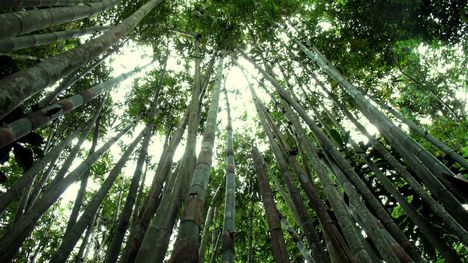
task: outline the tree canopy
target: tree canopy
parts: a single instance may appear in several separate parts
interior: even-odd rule
[[[402,1],[204,0],[183,1],[145,0],[56,0],[52,1],[14,0],[0,2],[0,100],[0,262],[384,262],[463,262],[468,256],[468,83],[467,54],[468,40],[467,8],[462,1]]]

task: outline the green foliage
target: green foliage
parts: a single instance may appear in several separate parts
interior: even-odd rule
[[[348,132],[341,132],[338,126],[330,129],[330,139],[334,140],[360,177],[427,261],[442,262],[443,258],[381,184],[362,159],[350,149],[348,141],[360,139],[338,107],[334,107],[310,73],[316,74],[343,106],[354,112],[356,108],[350,96],[344,93],[336,81],[329,81],[293,43],[292,39],[315,45],[355,85],[365,93],[374,95],[412,120],[422,123],[422,127],[461,154],[468,158],[468,129],[466,101],[468,73],[466,55],[466,8],[458,1],[372,1],[358,0],[320,1],[283,0],[273,1],[231,0],[181,1],[164,1],[149,13],[128,37],[135,44],[152,48],[152,54],[162,66],[167,51],[169,56],[167,72],[161,82],[161,66],[135,81],[127,88],[124,102],[117,105],[113,93],[94,100],[71,112],[51,125],[35,131],[42,138],[51,138],[51,144],[56,145],[73,130],[81,128],[103,101],[99,130],[99,143],[105,142],[117,129],[137,119],[146,124],[155,93],[160,89],[154,126],[155,133],[150,151],[148,175],[156,173],[157,161],[154,156],[163,150],[157,142],[160,134],[170,134],[179,124],[189,102],[193,88],[193,70],[195,40],[199,40],[202,71],[206,75],[208,60],[225,50],[228,59],[241,61],[239,50],[258,60],[262,57],[273,66],[273,73],[283,87],[289,85],[299,96],[299,103],[308,110],[328,108]],[[236,166],[236,262],[247,262],[249,239],[253,240],[253,257],[258,262],[272,262],[270,239],[250,154],[252,145],[267,146],[267,140],[257,123],[255,113],[245,111],[241,121],[253,126],[254,137],[247,135],[245,127],[234,126],[234,154]],[[70,207],[59,201],[42,216],[17,256],[19,262],[50,260],[60,244]],[[467,255],[468,251],[420,199],[415,192],[369,144],[362,143],[365,153],[379,167],[418,212],[429,221],[435,233],[461,256]],[[122,172],[101,205],[90,249],[94,257],[100,246],[104,251],[116,226],[116,219],[126,197],[130,182],[127,172]],[[35,64],[41,60],[83,44],[81,39],[71,39],[46,46],[31,48],[0,56],[0,79]],[[97,16],[43,30],[37,33],[120,23],[148,1],[119,1],[116,6]],[[206,204],[210,204],[218,185],[223,183],[226,151],[224,127],[217,127],[216,156],[207,191]],[[87,204],[117,161],[117,150],[103,155],[91,168],[90,187],[84,197]],[[108,79],[113,69],[112,60],[97,67],[58,97],[63,98],[79,93]],[[21,157],[8,152],[6,162],[0,165],[0,172],[8,179],[0,184],[0,192],[5,192],[23,173]],[[293,151],[297,151],[293,129],[278,104],[269,103],[269,112]],[[454,173],[466,176],[467,171],[449,160],[437,149],[424,139],[410,132],[411,136],[445,163]],[[0,217],[0,234],[4,234],[12,224],[18,203],[16,199]],[[291,212],[275,189],[274,195],[279,211],[298,229]],[[271,150],[264,153],[269,175],[275,174],[282,183],[282,175],[277,168]],[[201,108],[201,124],[205,123],[213,81],[211,76]],[[218,208],[210,231],[218,231],[222,225],[223,198],[215,203]],[[301,263],[300,252],[285,232],[290,260]],[[21,117],[48,93],[50,86],[44,93],[38,94],[21,106]],[[316,177],[314,168],[307,160],[320,197],[325,200],[322,186]],[[45,189],[72,147],[68,147],[61,155]],[[256,89],[263,88],[278,99],[265,80],[253,85]],[[26,149],[44,149],[45,144],[19,142]],[[88,154],[88,141],[75,161],[79,163]],[[319,231],[319,223],[314,211],[309,209],[309,215]],[[237,95],[249,101],[249,96],[239,87]],[[404,159],[391,149],[392,154],[409,168]],[[214,251],[210,244],[205,258],[210,258]],[[130,134],[123,141],[124,146],[135,134]],[[253,225],[251,237],[249,231],[251,212]],[[143,190],[143,196],[150,190],[147,185]],[[198,134],[202,134],[204,126],[200,124]],[[329,119],[323,119],[324,124],[331,125]],[[33,162],[41,155],[35,152]],[[10,116],[12,122],[20,116]],[[314,141],[310,131],[306,131],[308,136]],[[302,190],[300,195],[307,200]]]

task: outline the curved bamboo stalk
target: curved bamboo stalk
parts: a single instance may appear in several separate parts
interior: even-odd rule
[[[27,171],[7,190],[7,192],[0,196],[0,214],[2,214],[5,210],[20,194],[30,181],[34,180],[35,177],[40,171],[46,165],[54,160],[59,157],[60,153],[80,134],[80,130],[74,130],[64,139],[57,145],[53,148],[43,157],[39,160],[35,162],[33,166]]]
[[[91,170],[87,170],[81,177],[80,183],[80,187],[77,193],[73,206],[72,210],[70,214],[64,234],[65,237],[77,221],[81,206],[82,206],[88,184],[88,180],[90,173],[91,175]],[[101,118],[100,111],[99,109],[96,115],[99,116],[95,122],[94,130],[93,134],[92,143],[88,153],[88,156],[92,154],[95,150],[97,146],[99,133],[100,124]],[[75,160],[75,156],[71,157],[70,155],[67,159]],[[82,138],[87,138],[88,133],[85,135],[83,134]],[[60,176],[57,173],[57,178],[61,178],[64,176]],[[101,107],[105,103],[101,102]]]
[[[306,262],[311,262],[311,263],[315,262],[309,252],[300,238],[296,232],[291,226],[285,217],[283,217],[280,213],[280,215],[281,221],[280,219],[281,224],[291,236],[291,240],[295,243],[301,254]]]
[[[311,220],[310,216],[307,212],[304,202],[296,186],[295,186],[285,158],[282,153],[268,124],[265,117],[266,111],[263,104],[259,100],[252,87],[249,86],[258,114],[260,120],[264,130],[267,135],[270,146],[275,156],[284,180],[287,186],[295,207],[299,215],[300,223],[301,224],[310,247],[312,251],[312,256],[316,262],[328,262],[331,260],[322,252],[324,251],[321,247],[320,240]]]
[[[140,139],[144,136],[144,134],[149,132],[149,128],[147,127],[140,132],[135,138],[133,142],[129,144],[119,160],[115,165],[104,182],[102,184],[87,206],[80,218],[64,236],[61,244],[49,262],[55,263],[60,262],[65,262],[82,234],[91,222],[93,217],[96,213],[102,202],[126,163],[136,147],[140,143]]]
[[[199,257],[199,262],[205,262],[205,258],[206,248],[209,241],[209,229],[213,221],[216,203],[224,188],[224,180],[223,180],[216,190],[206,215],[205,223],[203,228],[202,237],[200,242]]]
[[[192,177],[192,180],[188,194],[186,198],[185,207],[180,225],[176,242],[169,262],[182,262],[186,260],[190,260],[197,261],[198,257],[198,236],[202,219],[202,212],[204,204],[206,192],[206,188],[208,184],[212,159],[212,155],[215,138],[216,125],[221,85],[224,54],[222,54],[218,65],[215,84],[212,94],[212,98],[205,126],[202,142],[202,148],[198,157],[196,167]]]
[[[418,166],[424,165],[430,170],[435,177],[446,185],[451,192],[455,193],[461,198],[465,198],[465,195],[453,187],[446,177],[447,176],[455,177],[455,174],[436,158],[413,139],[405,133],[376,108],[349,82],[345,78],[320,52],[317,48],[313,47],[311,51],[301,43],[297,41],[295,41],[306,55],[312,59],[331,77],[336,80],[341,87],[351,96],[363,114],[373,122],[379,130],[387,139],[390,143],[400,154],[405,155],[411,160],[411,155],[415,156],[418,160],[414,160],[414,164]],[[432,176],[430,172],[429,174],[421,174],[423,178]],[[417,164],[419,159],[420,164]]]
[[[115,87],[120,82],[132,76],[145,68],[151,64],[150,63],[142,67],[138,67],[129,72],[124,73],[117,77],[93,87],[78,94],[58,101],[42,109],[32,113],[18,120],[0,127],[0,148],[5,146],[12,142],[13,142],[31,132],[34,130],[47,124],[58,118],[68,112],[84,104]]]
[[[376,103],[382,108],[388,111],[402,122],[407,125],[410,129],[422,137],[445,153],[446,156],[453,161],[459,163],[463,167],[468,170],[468,161],[461,156],[454,150],[436,138],[429,134],[427,130],[423,130],[418,124],[409,119],[405,117],[400,113],[391,107],[385,104],[370,94],[366,94],[370,99]]]
[[[286,263],[290,261],[289,260],[286,247],[285,242],[281,228],[280,217],[273,198],[273,194],[267,179],[265,171],[264,163],[258,149],[254,146],[252,149],[252,154],[253,162],[257,175],[257,179],[259,187],[259,191],[262,197],[265,213],[269,227],[272,246],[272,251],[276,262]]]
[[[69,185],[78,180],[83,173],[87,169],[105,153],[109,150],[111,146],[131,128],[136,124],[136,122],[128,126],[106,142],[103,146],[98,149],[65,177],[61,180],[54,181],[48,189],[30,210],[23,215],[0,239],[0,258],[2,262],[9,262],[14,256],[22,243],[33,229],[35,224],[42,214],[54,204]]]
[[[234,241],[235,229],[235,197],[236,187],[235,166],[234,159],[233,136],[231,114],[230,106],[226,87],[224,87],[224,93],[226,101],[227,121],[227,142],[226,163],[225,178],[226,182],[225,193],[225,198],[223,228],[223,233],[222,248],[221,261],[229,263],[234,261],[234,249],[235,245]]]
[[[64,6],[71,6],[81,4],[86,4],[92,1],[93,0],[2,0],[4,1],[0,2],[0,7],[43,7]]]
[[[0,21],[3,21],[0,25],[0,39],[8,38],[26,34],[37,30],[64,23],[81,19],[101,12],[113,6],[118,1],[114,0],[103,0],[103,1],[92,3],[85,5],[80,5],[69,7],[61,7],[31,10],[19,12],[3,14],[0,14]]]
[[[102,26],[95,26],[82,29],[75,29],[71,30],[54,32],[42,34],[24,36],[0,39],[0,52],[8,52],[28,48],[35,47],[43,45],[51,44],[61,40],[64,40],[73,38],[77,38],[84,35],[97,33],[106,30],[110,27]]]
[[[158,4],[163,0],[150,0],[130,16],[121,23],[112,27],[100,36],[80,46],[48,59],[36,65],[22,71],[13,74],[1,80],[0,81],[0,119],[4,118],[7,114],[20,105],[31,96],[41,91],[67,74],[80,67],[105,51],[128,33]],[[35,23],[37,17],[31,16]]]

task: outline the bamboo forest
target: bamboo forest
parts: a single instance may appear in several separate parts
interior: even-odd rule
[[[287,262],[330,263],[468,262],[468,4],[461,0],[166,0],[0,0],[0,262],[120,262],[220,263]]]

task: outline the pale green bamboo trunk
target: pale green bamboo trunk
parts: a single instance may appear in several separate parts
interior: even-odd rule
[[[76,29],[65,31],[61,31],[49,33],[16,37],[0,39],[0,52],[9,52],[17,50],[45,45],[54,43],[58,41],[74,38],[77,38],[85,35],[92,34],[104,31],[108,29],[108,27],[101,26],[103,27],[95,26],[97,27],[90,27],[82,29]]]
[[[234,155],[233,140],[233,133],[231,115],[230,106],[226,89],[224,86],[224,92],[226,100],[227,122],[227,145],[225,178],[226,182],[225,191],[225,196],[223,228],[222,250],[221,259],[222,262],[234,262],[234,254],[235,241],[234,237],[235,233],[235,216],[236,212],[235,205],[235,200],[236,184]]]
[[[425,181],[434,181],[433,175],[444,184],[451,192],[455,193],[461,198],[465,198],[465,194],[460,192],[453,187],[450,181],[445,177],[450,176],[455,177],[455,174],[435,157],[399,128],[395,125],[366,99],[351,83],[347,81],[341,73],[314,47],[310,50],[298,41],[297,43],[302,51],[308,55],[312,59],[331,77],[336,80],[343,89],[351,96],[362,113],[373,123],[396,150],[417,169],[425,169],[423,166],[428,168],[429,173],[419,171],[421,179]],[[462,207],[455,202],[458,208],[456,213],[460,216],[461,221],[468,221],[468,213],[461,213]]]
[[[112,27],[99,37],[87,42],[80,46],[56,56],[48,59],[32,67],[13,74],[1,80],[0,81],[0,119],[20,105],[31,96],[43,90],[65,76],[65,75],[82,66],[102,53],[131,31],[154,7],[163,0],[151,0],[149,1],[121,23]],[[36,17],[33,17],[33,23],[36,23]],[[0,32],[4,32],[1,28]]]
[[[30,210],[23,215],[0,239],[0,261],[5,262],[9,262],[15,255],[21,244],[33,229],[36,222],[58,199],[68,186],[77,181],[82,174],[96,161],[122,136],[132,127],[136,124],[134,123],[129,126],[110,139],[100,148],[85,160],[65,177],[61,180],[53,182],[48,189]]]
[[[42,7],[63,6],[68,6],[77,5],[83,3],[88,3],[94,1],[92,0],[2,0],[2,2],[0,2],[0,7]]]
[[[75,109],[102,94],[109,91],[119,83],[139,72],[151,64],[148,64],[142,67],[137,67],[130,72],[124,73],[117,77],[93,87],[80,93],[58,101],[44,108],[30,114],[20,119],[0,127],[0,147],[3,147],[12,142],[22,137],[36,129],[45,125],[53,121],[62,116],[66,113]]]
[[[206,192],[206,188],[208,184],[212,160],[212,156],[216,130],[221,81],[224,55],[222,55],[218,65],[214,88],[212,92],[211,104],[209,109],[204,131],[202,142],[202,148],[197,160],[197,164],[191,182],[188,195],[185,202],[185,207],[176,242],[169,262],[196,262],[198,259],[198,238],[202,216]]]
[[[67,75],[54,90],[49,93],[42,99],[38,103],[39,108],[43,108],[53,103],[56,98],[64,91],[69,88],[73,85],[83,77],[91,72],[95,68],[103,63],[106,58],[107,58],[115,52],[118,51],[125,42],[122,42],[106,52],[102,57],[92,62],[88,65],[74,71]]]
[[[101,12],[113,6],[118,1],[114,0],[105,0],[98,2],[90,3],[86,5],[81,5],[69,7],[61,7],[41,9],[31,10],[4,14],[0,14],[0,21],[3,21],[0,25],[0,39],[3,39],[25,34],[52,26],[81,19]]]
[[[224,179],[218,187],[214,195],[210,205],[207,212],[204,225],[201,239],[200,244],[199,253],[198,251],[199,257],[199,262],[205,262],[205,260],[206,248],[209,241],[210,232],[209,229],[213,222],[214,217],[217,203],[220,196],[224,189]]]
[[[280,216],[281,220],[281,224],[286,230],[289,234],[291,238],[291,241],[294,242],[306,262],[311,262],[311,263],[315,262],[310,254],[308,250],[296,232],[291,226],[287,219],[281,215]]]
[[[286,246],[281,227],[280,218],[279,214],[274,201],[273,194],[267,179],[265,170],[265,166],[262,157],[255,146],[253,146],[252,151],[252,157],[254,166],[256,171],[260,194],[261,194],[266,217],[270,232],[272,250],[274,258],[277,263],[290,263]]]
[[[130,155],[131,155],[145,133],[149,132],[149,128],[145,128],[140,134],[136,136],[133,142],[129,144],[119,160],[115,165],[104,182],[102,184],[87,206],[80,218],[65,235],[60,246],[51,259],[50,262],[54,263],[61,262],[65,262],[82,234],[91,222],[91,220],[95,214],[112,186],[115,180],[128,160]]]
[[[328,262],[331,260],[322,252],[324,251],[320,244],[320,240],[311,220],[310,216],[307,212],[304,202],[292,179],[291,173],[290,173],[287,162],[274,138],[274,136],[265,118],[266,110],[259,100],[254,90],[250,86],[250,90],[258,113],[259,118],[264,130],[267,135],[271,149],[272,149],[278,163],[279,167],[292,199],[294,205],[299,215],[300,223],[305,234],[307,240],[312,251],[312,256],[316,262]]]

